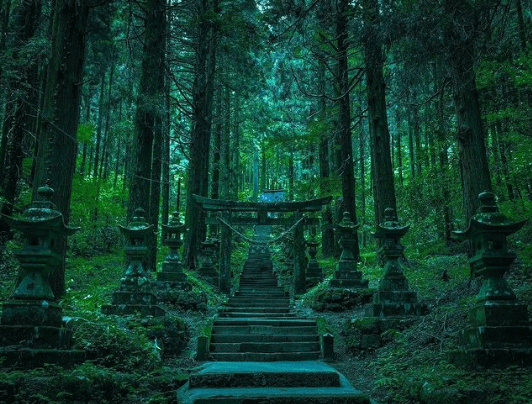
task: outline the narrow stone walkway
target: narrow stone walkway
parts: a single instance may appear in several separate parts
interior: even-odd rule
[[[267,244],[252,244],[241,276],[239,289],[221,310],[213,325],[209,351],[211,362],[205,363],[202,369],[191,376],[189,382],[178,391],[178,402],[189,404],[251,404],[255,403],[282,404],[370,404],[369,398],[353,387],[345,377],[328,365],[319,361],[321,350],[316,320],[299,318],[291,309],[289,296],[278,284],[277,278],[273,271],[271,256]],[[255,226],[255,240],[261,242],[268,241],[270,226]]]

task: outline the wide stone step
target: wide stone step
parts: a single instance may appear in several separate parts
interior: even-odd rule
[[[303,335],[285,335],[281,334],[273,335],[261,335],[263,334],[255,335],[249,334],[227,335],[222,335],[214,334],[211,339],[211,343],[228,343],[251,342],[298,342],[319,342],[319,337],[317,334]]]
[[[266,336],[271,335],[310,335],[317,334],[317,326],[290,326],[278,327],[259,325],[221,326],[220,325],[213,327],[212,334],[215,335],[264,335]],[[227,319],[232,319],[228,317]]]
[[[318,349],[318,351],[308,352],[274,352],[270,353],[254,352],[211,352],[210,355],[213,360],[218,361],[230,361],[247,362],[252,361],[265,362],[288,361],[308,361],[320,359],[321,353]]]
[[[230,343],[210,343],[210,349],[211,353],[226,352],[240,352],[263,353],[273,353],[296,352],[313,352],[320,351],[320,342],[298,342],[252,342]]]
[[[217,318],[214,323],[215,326],[253,326],[288,327],[300,327],[311,326],[316,327],[316,319],[305,319],[299,318],[283,320],[285,319],[261,319],[251,318],[229,319],[221,319]]]
[[[259,306],[260,305],[283,305],[288,306],[290,303],[290,299],[285,297],[267,296],[267,295],[262,298],[258,298],[245,296],[237,296],[229,298],[228,304],[234,304],[245,305],[243,304]]]
[[[219,313],[219,316],[227,318],[230,317],[234,318],[249,317],[272,318],[272,317],[283,318],[287,318],[296,317],[295,313],[286,312],[288,313],[272,313],[268,312],[260,313],[253,313],[242,311],[225,311]]]
[[[304,362],[296,364],[288,362],[271,363],[253,362],[242,364],[230,362],[213,362],[207,364],[202,370],[189,376],[189,388],[210,387],[214,388],[225,387],[262,387],[266,386],[271,387],[339,387],[341,383],[341,376],[336,370],[322,363]]]
[[[281,313],[282,312],[287,312],[291,310],[287,305],[277,304],[279,303],[269,304],[266,302],[260,302],[256,304],[228,304],[222,308],[222,311],[234,310],[254,312],[264,312],[268,311],[273,313],[277,312]]]

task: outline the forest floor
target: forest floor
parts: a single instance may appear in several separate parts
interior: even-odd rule
[[[407,330],[390,330],[382,347],[369,351],[353,350],[346,326],[352,320],[363,316],[366,306],[359,306],[339,312],[311,310],[312,291],[295,303],[301,316],[321,317],[334,337],[335,357],[330,364],[347,377],[356,388],[366,393],[381,404],[532,404],[532,369],[514,367],[498,370],[483,369],[472,371],[457,368],[446,360],[446,353],[458,346],[457,333],[467,325],[467,314],[474,301],[481,282],[469,279],[469,270],[465,256],[461,254],[410,259],[404,270],[412,289],[417,291],[421,301],[429,306],[430,312]],[[120,251],[110,254],[87,258],[80,257],[69,260],[67,271],[67,295],[62,302],[66,315],[82,318],[89,326],[82,342],[89,349],[101,352],[99,360],[68,371],[41,369],[29,372],[0,372],[0,402],[46,404],[84,403],[175,404],[175,391],[200,364],[194,358],[198,335],[202,334],[224,299],[212,289],[207,289],[209,304],[206,312],[183,310],[169,305],[164,307],[170,315],[181,318],[186,325],[188,338],[183,351],[176,357],[157,359],[153,344],[143,336],[140,340],[136,334],[142,327],[128,325],[115,316],[104,316],[97,308],[108,304],[123,272],[123,257]],[[507,278],[521,302],[527,304],[532,314],[532,260],[526,255],[512,267]],[[7,257],[0,264],[0,300],[8,299],[16,274],[12,257]],[[365,261],[359,268],[370,282],[370,287],[375,289],[383,269]],[[233,254],[235,269],[245,260],[245,252]],[[334,269],[334,263],[321,260],[327,275]],[[444,269],[449,279],[441,280]],[[8,400],[1,400],[9,389]]]

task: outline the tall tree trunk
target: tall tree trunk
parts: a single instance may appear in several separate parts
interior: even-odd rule
[[[85,36],[89,12],[89,2],[80,2],[76,0],[56,0],[53,22],[52,47],[48,68],[43,103],[33,190],[33,198],[37,197],[37,189],[47,181],[55,191],[52,201],[64,216],[65,222],[69,223],[71,191],[77,152],[76,136],[79,119],[79,111],[86,40]],[[53,273],[51,281],[52,289],[57,299],[65,293],[64,276],[64,259],[61,267]],[[57,248],[63,252],[63,259],[66,252],[66,239],[63,239]]]
[[[453,83],[454,101],[457,115],[459,155],[466,225],[478,207],[478,195],[485,190],[492,191],[492,185],[488,165],[485,142],[485,131],[481,117],[476,85],[475,68],[475,43],[477,32],[477,11],[472,3],[455,0],[445,0],[445,12],[452,21],[449,25],[444,37],[447,48]],[[456,29],[457,25],[461,29]]]
[[[15,200],[18,194],[18,182],[21,176],[24,153],[23,147],[26,142],[27,133],[33,134],[34,119],[35,113],[29,107],[34,99],[38,98],[38,81],[38,68],[37,61],[33,57],[28,64],[24,59],[28,56],[23,53],[23,48],[34,35],[38,27],[41,14],[42,5],[40,0],[24,0],[15,8],[13,27],[15,34],[13,45],[12,62],[21,65],[15,77],[8,80],[9,92],[14,95],[12,113],[8,118],[4,127],[10,133],[5,162],[2,168],[4,171],[2,179],[3,195],[6,201],[2,207],[2,213],[9,216],[13,214]],[[5,242],[9,228],[4,220],[0,218],[0,242]]]
[[[336,26],[337,32],[337,72],[339,95],[339,117],[338,122],[339,136],[340,140],[339,144],[341,156],[341,176],[343,203],[343,210],[349,212],[351,220],[356,224],[357,218],[355,204],[355,186],[351,132],[350,100],[349,89],[348,42],[348,16],[349,0],[339,0],[338,5]],[[354,253],[355,257],[359,258],[358,236],[355,231],[355,241]]]
[[[190,268],[195,268],[195,257],[200,244],[205,239],[206,229],[204,221],[204,214],[195,207],[192,195],[196,194],[202,196],[208,196],[208,181],[209,155],[212,120],[212,104],[216,49],[215,34],[209,14],[213,9],[210,0],[198,0],[198,16],[199,23],[198,27],[195,70],[193,89],[193,125],[190,148],[188,174],[186,216],[186,225],[188,229],[185,246],[184,263]],[[215,6],[218,0],[213,0]]]
[[[164,114],[164,78],[165,70],[166,0],[147,0],[146,7],[144,41],[141,72],[135,120],[135,127],[133,144],[129,199],[128,206],[128,221],[131,219],[136,208],[143,208],[146,212],[146,221],[157,228],[159,218],[161,146]],[[155,234],[147,241],[150,248],[150,256],[147,260],[148,269],[155,270],[156,248],[156,238]]]
[[[369,123],[373,191],[374,199],[375,219],[376,225],[383,222],[385,208],[392,208],[396,211],[396,199],[390,149],[390,136],[388,128],[385,94],[386,86],[383,75],[385,57],[382,50],[382,45],[378,40],[379,36],[376,32],[380,27],[378,4],[378,0],[366,0],[364,6],[366,17],[366,28],[364,54],[366,70]]]

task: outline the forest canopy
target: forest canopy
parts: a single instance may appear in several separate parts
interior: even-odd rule
[[[532,10],[530,0],[400,0],[292,0],[288,1],[154,0],[119,1],[105,0],[2,0],[0,4],[0,178],[2,213],[12,216],[29,204],[38,187],[47,182],[55,189],[54,202],[70,224],[83,226],[85,235],[107,226],[126,223],[138,206],[145,208],[148,221],[160,229],[174,210],[180,210],[187,224],[185,263],[194,268],[195,251],[207,234],[202,215],[193,208],[192,194],[230,200],[257,200],[261,190],[283,188],[291,201],[333,195],[336,202],[323,213],[324,221],[338,221],[344,209],[360,225],[359,242],[361,248],[373,242],[370,233],[382,221],[385,207],[395,207],[403,221],[412,224],[411,240],[416,243],[433,243],[436,250],[451,244],[451,231],[462,228],[477,208],[477,194],[491,189],[499,198],[507,215],[518,215],[528,210],[532,191],[530,117],[532,70],[530,47]],[[325,229],[322,240],[325,255],[332,252],[331,234]],[[91,254],[90,235],[75,242]],[[7,223],[0,221],[3,243],[10,238]]]

